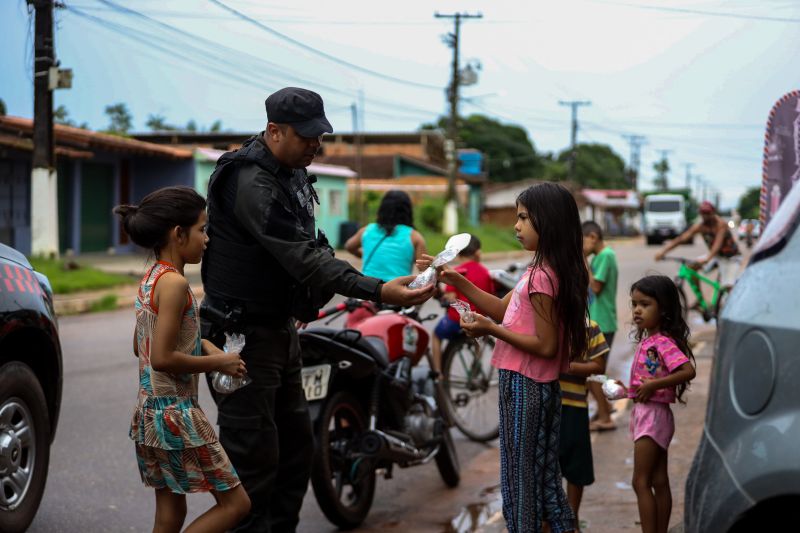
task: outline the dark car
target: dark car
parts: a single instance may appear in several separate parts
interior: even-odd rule
[[[800,461],[797,456],[800,437],[800,252],[800,187],[796,184],[766,227],[744,273],[733,288],[720,318],[704,431],[686,484],[684,526],[686,533],[765,531],[780,523],[789,530],[795,527],[800,503]]]
[[[43,494],[47,477],[50,449],[56,431],[62,392],[62,356],[50,284],[45,276],[35,271],[23,254],[0,243],[0,532],[12,533],[25,531],[35,516]]]

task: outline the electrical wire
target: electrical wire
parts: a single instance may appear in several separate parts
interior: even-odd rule
[[[247,22],[302,49],[338,64],[371,76],[413,87],[442,91],[443,87],[424,83],[416,82],[382,73],[347,61],[310,46],[302,42],[292,38],[231,7],[219,0],[207,0],[211,3],[233,14]]]

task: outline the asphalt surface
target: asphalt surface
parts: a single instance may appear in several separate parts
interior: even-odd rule
[[[44,497],[30,532],[143,532],[152,530],[154,495],[140,481],[128,429],[138,387],[137,359],[131,353],[134,319],[132,310],[65,317],[59,321],[64,358],[64,390],[59,429],[52,449],[49,477]],[[462,508],[472,503],[481,492],[498,484],[492,468],[489,477],[482,475],[481,460],[496,444],[483,445],[468,441],[456,432],[455,436],[464,479],[461,487],[453,491],[446,489],[433,463],[405,470],[397,469],[393,480],[379,480],[373,508],[362,531],[443,531]],[[610,361],[609,375],[626,377],[632,345],[622,339],[629,329],[628,288],[639,277],[656,271],[671,275],[677,271],[677,264],[652,262],[655,247],[647,248],[637,241],[615,245],[620,265],[620,281],[618,293],[618,312],[620,327]],[[335,530],[321,514],[309,489],[301,512],[300,532],[324,532]],[[213,503],[210,495],[189,495],[189,519],[199,515]],[[201,383],[200,401],[210,420],[216,421],[216,410],[205,386]],[[702,254],[703,248],[699,245],[681,247],[676,254],[692,257]],[[437,304],[429,302],[421,315],[441,311]],[[510,261],[494,262],[490,267],[505,267]],[[436,321],[425,324],[431,329]]]

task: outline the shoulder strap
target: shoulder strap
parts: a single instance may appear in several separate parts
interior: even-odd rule
[[[376,245],[372,250],[368,256],[363,263],[362,267],[362,271],[366,270],[367,266],[373,257],[376,251],[389,235],[385,233],[385,234]],[[363,235],[362,238],[363,240]]]

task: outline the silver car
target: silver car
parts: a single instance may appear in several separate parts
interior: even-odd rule
[[[766,524],[798,524],[788,517],[797,517],[800,506],[800,229],[800,186],[795,186],[763,233],[746,270],[733,289],[720,320],[704,431],[686,484],[684,527],[687,533],[766,530]]]

